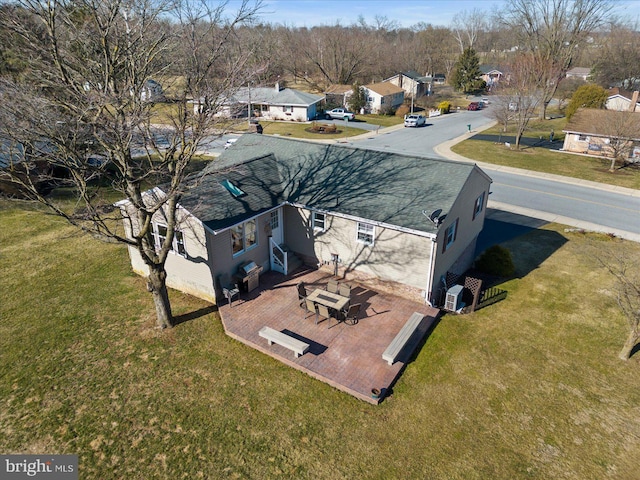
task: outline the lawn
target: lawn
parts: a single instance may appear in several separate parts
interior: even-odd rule
[[[524,136],[539,146],[526,146],[519,151],[507,148],[504,144],[506,137],[513,136],[513,131],[509,130],[505,133],[501,133],[501,126],[496,126],[484,131],[479,134],[452,147],[452,151],[475,161],[560,175],[635,189],[640,189],[640,168],[628,166],[624,168],[619,168],[613,173],[609,172],[610,160],[565,153],[550,149],[548,140],[550,132],[553,128],[555,135],[554,144],[561,146],[564,139],[562,132],[566,120],[562,118],[553,120],[533,121]]]
[[[0,429],[1,453],[78,453],[82,479],[307,478],[346,479],[482,479],[557,478],[570,479],[637,478],[637,460],[640,456],[640,354],[625,362],[616,359],[627,333],[611,292],[611,279],[584,252],[591,238],[553,225],[507,242],[517,266],[517,277],[500,285],[510,293],[506,300],[468,316],[444,316],[384,402],[378,407],[359,401],[225,336],[214,306],[172,290],[173,311],[185,321],[167,332],[155,330],[152,303],[141,278],[131,273],[126,249],[79,235],[59,219],[23,203],[0,202]],[[596,236],[600,249],[628,247],[632,255],[640,255],[640,245]]]

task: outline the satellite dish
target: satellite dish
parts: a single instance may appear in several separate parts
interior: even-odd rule
[[[442,209],[437,209],[433,211],[428,217],[432,222],[436,224],[439,223],[438,220],[438,218],[442,212]]]
[[[428,210],[423,210],[422,213],[424,215],[428,218],[433,222],[435,226],[439,226],[439,225],[441,221],[446,215],[441,217],[442,209],[437,209],[428,214],[427,215]]]

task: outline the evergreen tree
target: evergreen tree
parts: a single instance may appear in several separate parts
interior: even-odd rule
[[[468,47],[462,53],[455,65],[451,81],[455,89],[461,91],[465,94],[479,90],[483,88],[484,82],[480,77],[482,73],[479,67],[479,59],[474,49]]]
[[[350,109],[354,112],[360,112],[361,109],[366,107],[367,101],[367,97],[365,89],[357,83],[353,85],[353,93],[349,98],[347,102]]]
[[[588,84],[580,87],[575,91],[565,111],[566,119],[570,119],[579,108],[593,108],[600,109],[604,108],[608,95],[607,91],[603,88],[595,84]]]

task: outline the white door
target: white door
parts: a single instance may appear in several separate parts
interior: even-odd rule
[[[281,245],[283,242],[282,216],[282,210],[283,209],[279,208],[271,212],[270,221],[271,233],[273,240],[277,245]]]

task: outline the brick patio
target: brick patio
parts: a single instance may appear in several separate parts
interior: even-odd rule
[[[352,286],[351,303],[362,303],[358,324],[352,325],[324,320],[315,325],[315,316],[305,318],[305,311],[299,307],[296,283],[303,281],[309,291],[314,288],[324,288],[331,275],[324,270],[302,270],[289,277],[273,272],[267,272],[260,276],[260,287],[249,293],[241,293],[240,300],[234,300],[232,307],[225,303],[218,308],[225,330],[228,335],[309,375],[365,401],[376,404],[382,400],[439,314],[438,310],[406,298],[371,290],[361,283],[349,281]],[[381,358],[382,354],[413,312],[421,312],[425,317],[418,329],[395,363],[391,366]],[[269,346],[266,340],[257,334],[264,325],[284,332],[309,344],[307,353],[296,359],[291,350],[276,344]],[[371,391],[374,387],[381,391],[380,399],[372,398]]]

